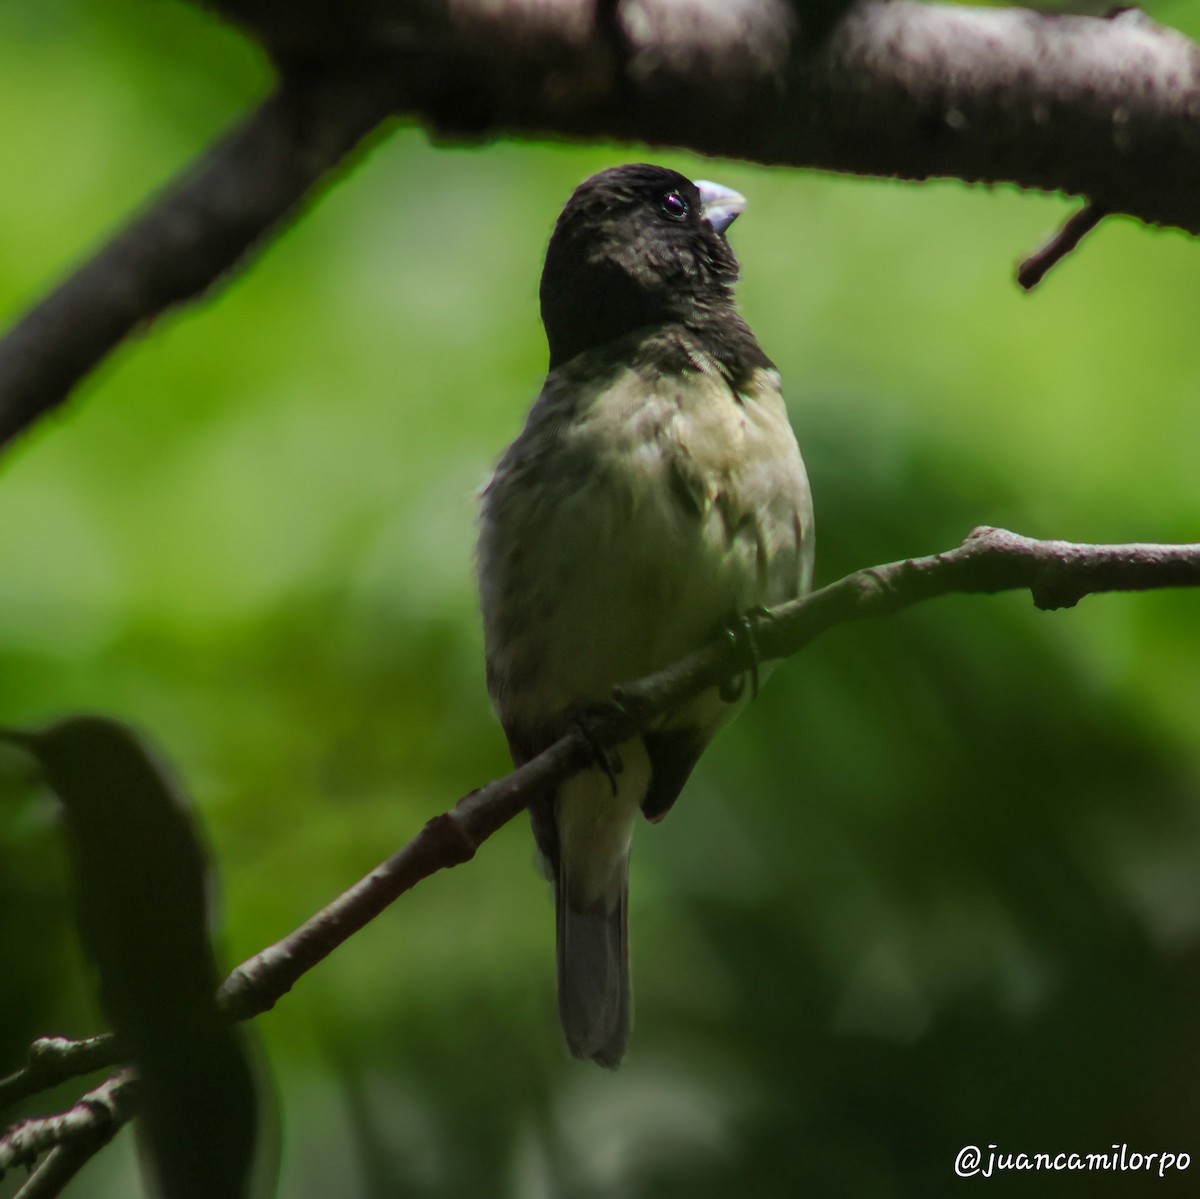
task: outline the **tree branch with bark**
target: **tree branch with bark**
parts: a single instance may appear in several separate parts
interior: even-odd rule
[[[437,136],[474,139],[534,135],[644,142],[762,163],[916,180],[949,177],[1085,196],[1090,214],[1119,214],[1200,233],[1200,46],[1132,10],[1104,18],[884,0],[794,6],[783,0],[594,0],[442,0],[281,5],[269,0],[217,0],[211,6],[247,29],[273,53],[281,74],[276,92],[10,330],[0,344],[0,446],[61,405],[76,385],[122,342],[178,304],[192,301],[234,275],[371,132],[392,116],[423,121]],[[1054,255],[1036,255],[1041,272],[1076,242],[1085,224],[1077,221]]]
[[[1028,590],[1039,609],[1068,608],[1091,594],[1200,586],[1200,544],[1090,545],[1028,538],[1001,529],[979,528],[951,551],[863,569],[754,619],[751,638],[722,637],[658,673],[615,688],[612,703],[594,722],[591,741],[576,728],[521,768],[462,797],[451,809],[431,819],[413,840],[286,937],[233,969],[218,991],[218,1007],[229,1020],[247,1020],[270,1010],[302,977],[426,877],[471,860],[483,843],[543,793],[592,763],[598,746],[612,748],[693,696],[754,669],[758,662],[791,657],[827,631],[859,620],[892,616],[916,604],[948,595]],[[73,1148],[70,1161],[97,1151],[136,1110],[138,1097],[131,1072],[124,1069],[61,1116],[21,1122],[0,1137],[0,1170],[31,1161],[42,1151]],[[68,1079],[117,1065],[127,1058],[112,1034],[82,1042],[46,1037],[32,1044],[26,1066],[0,1082],[0,1108],[22,1101]],[[39,1188],[37,1196],[58,1193]]]

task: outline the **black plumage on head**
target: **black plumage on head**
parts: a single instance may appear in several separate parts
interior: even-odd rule
[[[735,309],[733,287],[740,267],[725,237],[707,218],[697,185],[675,170],[649,164],[630,164],[600,172],[579,186],[563,210],[549,243],[540,288],[541,313],[549,344],[551,371],[586,351],[608,345],[636,331],[677,326],[701,336],[705,347],[739,376],[755,366],[770,364]]]

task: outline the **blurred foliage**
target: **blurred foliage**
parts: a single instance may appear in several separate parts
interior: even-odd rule
[[[446,150],[402,124],[230,287],[124,350],[68,406],[0,460],[0,722],[29,725],[90,708],[147,729],[199,802],[221,882],[220,926],[227,965],[278,939],[467,790],[508,767],[502,738],[487,707],[472,578],[473,495],[538,389],[545,361],[536,303],[541,257],[554,216],[576,182],[604,164],[648,156],[742,189],[752,204],[732,236],[744,264],[743,309],[781,370],[817,495],[819,577],[953,545],[980,522],[1072,540],[1198,540],[1200,246],[1182,236],[1110,220],[1031,297],[1018,293],[1012,266],[1071,210],[1064,200],[946,183],[919,187],[712,163],[635,147],[514,144]],[[627,1064],[614,1076],[565,1060],[554,1013],[552,907],[523,820],[502,831],[469,866],[428,880],[310,976],[260,1024],[282,1110],[283,1195],[549,1197],[926,1196],[983,1184],[1004,1195],[1185,1194],[1193,1177],[1021,1175],[955,1184],[951,1164],[964,1143],[1032,1151],[1187,1151],[1200,1160],[1200,751],[1200,596],[1184,593],[1089,598],[1074,612],[1038,614],[1025,596],[945,599],[891,621],[838,630],[777,671],[763,695],[714,746],[670,820],[638,831],[631,916],[638,1021]],[[270,85],[261,55],[204,14],[168,0],[16,0],[0,8],[0,121],[8,184],[0,193],[0,309],[11,320]],[[4,759],[0,797],[0,1071],[38,1034],[101,1027],[69,918],[69,883],[52,811],[15,759]],[[72,1195],[130,1194],[128,1137],[89,1166]]]

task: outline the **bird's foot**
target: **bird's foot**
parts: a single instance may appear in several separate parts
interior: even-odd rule
[[[615,700],[582,702],[571,708],[567,714],[568,722],[578,729],[591,750],[596,768],[603,772],[609,782],[614,798],[618,793],[617,776],[624,767],[617,749],[606,745],[598,733],[598,726],[624,714],[621,704]]]
[[[760,655],[756,633],[756,622],[770,616],[769,611],[760,604],[743,612],[737,612],[726,622],[725,631],[733,644],[740,646],[749,663],[748,672],[726,680],[717,689],[722,702],[733,703],[740,699],[744,693],[747,674],[751,684],[751,697],[757,699],[760,687],[759,661]]]

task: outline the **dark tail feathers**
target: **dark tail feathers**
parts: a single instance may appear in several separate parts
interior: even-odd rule
[[[570,1051],[575,1058],[592,1060],[608,1069],[618,1067],[630,1036],[632,1007],[628,947],[628,863],[626,859],[603,906],[584,912],[571,907],[560,868],[557,890],[557,958],[560,1019]]]

